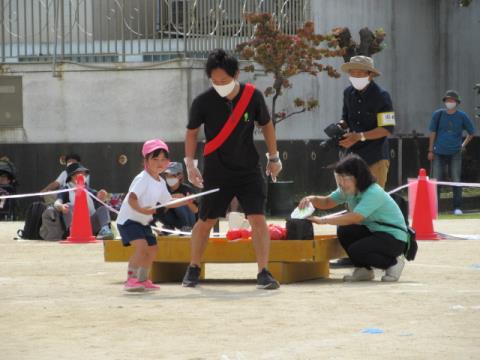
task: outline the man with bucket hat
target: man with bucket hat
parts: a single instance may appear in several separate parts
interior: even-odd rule
[[[340,69],[349,75],[350,85],[344,91],[344,96],[342,118],[348,125],[349,131],[339,143],[343,149],[342,154],[355,153],[365,160],[380,186],[385,188],[389,166],[389,151],[388,136],[393,133],[395,124],[395,116],[390,94],[375,83],[373,79],[381,74],[374,66],[373,58],[361,55],[352,57],[349,62],[343,64]]]
[[[448,169],[449,176],[453,182],[461,182],[462,153],[474,136],[475,129],[473,124],[466,113],[458,109],[458,106],[461,102],[458,92],[454,90],[447,90],[442,100],[446,108],[439,109],[434,112],[429,126],[430,134],[429,139],[428,160],[433,161],[432,168],[433,177],[438,180],[445,180],[445,169]],[[461,215],[462,191],[462,187],[453,186],[453,213],[456,215]],[[467,131],[468,135],[462,143],[463,130]]]
[[[384,189],[387,179],[389,164],[389,149],[388,136],[393,133],[395,124],[395,116],[391,99],[389,93],[381,88],[373,79],[382,74],[375,68],[373,58],[361,55],[352,57],[349,62],[344,63],[341,67],[341,71],[348,74],[351,85],[344,89],[342,118],[348,126],[349,130],[338,143],[341,148],[340,157],[353,153],[357,154],[366,162],[379,185]],[[352,264],[349,258],[344,258],[332,263],[332,267],[339,266],[348,266]]]
[[[90,196],[87,196],[87,201],[92,227],[92,232],[96,235],[98,239],[109,240],[113,239],[113,234],[110,227],[110,214],[108,209],[104,206],[100,206],[96,209],[94,202]],[[70,191],[68,192],[59,193],[57,199],[54,204],[55,209],[62,213],[65,226],[69,230],[72,222],[75,199],[75,191]],[[63,189],[76,187],[77,177],[80,174],[84,176],[89,175],[89,170],[80,163],[75,161],[66,167],[67,178],[66,179],[66,184]],[[86,186],[86,190],[97,196],[101,200],[105,200],[107,193],[104,189],[97,191]]]

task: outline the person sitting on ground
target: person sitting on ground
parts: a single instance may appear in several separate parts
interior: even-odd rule
[[[161,222],[164,228],[171,229],[179,229],[182,231],[191,231],[197,219],[198,207],[198,203],[194,201],[190,201],[186,205],[174,208],[158,208],[155,219]],[[172,198],[182,198],[191,195],[195,192],[191,186],[184,183],[183,168],[182,164],[178,162],[171,162],[162,174],[166,182],[168,190],[172,196]]]
[[[382,269],[386,271],[381,281],[398,281],[404,266],[405,261],[403,256],[407,243],[407,229],[402,212],[394,200],[376,182],[365,161],[355,154],[350,154],[344,158],[335,166],[334,173],[338,188],[327,196],[307,196],[300,201],[299,208],[303,209],[310,203],[317,209],[331,209],[341,204],[348,204],[348,212],[330,217],[319,217],[313,216],[308,219],[315,223],[337,225],[337,236],[342,246],[352,261],[355,267],[352,274],[344,276],[344,281],[369,281],[374,279],[374,268]]]
[[[42,189],[41,192],[53,191],[62,188],[66,185],[67,181],[67,177],[68,177],[66,169],[64,169],[58,176],[55,180]],[[72,154],[67,154],[65,157],[66,168],[73,163],[80,163],[81,159],[79,155],[74,153],[70,153]],[[85,184],[89,185],[89,176],[87,175],[85,179]]]
[[[87,193],[87,201],[92,227],[92,231],[98,239],[109,240],[113,240],[113,234],[110,225],[111,220],[109,210],[104,206],[95,207],[94,201]],[[75,191],[70,191],[68,192],[59,193],[57,199],[54,204],[54,207],[63,214],[64,224],[69,232],[72,221],[74,202],[75,204]],[[81,173],[85,178],[90,171],[77,161],[67,166],[66,170],[67,174],[66,185],[62,188],[75,188],[77,183],[77,178]],[[107,193],[104,189],[97,191],[86,186],[86,190],[90,192],[101,200],[103,201],[106,197]]]

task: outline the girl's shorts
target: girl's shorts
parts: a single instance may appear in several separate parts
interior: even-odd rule
[[[157,241],[149,225],[144,225],[135,221],[127,220],[123,225],[117,224],[117,227],[121,236],[123,246],[131,246],[130,242],[134,240],[143,239],[147,241],[148,246],[153,246],[157,245]]]

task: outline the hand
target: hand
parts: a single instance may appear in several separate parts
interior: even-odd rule
[[[102,201],[104,201],[106,198],[108,194],[106,190],[102,189],[97,192],[97,197]]]
[[[171,195],[173,199],[174,198],[177,199],[185,197],[186,196],[181,193],[175,193]]]
[[[303,209],[308,206],[309,203],[311,203],[310,196],[306,196],[308,197],[305,197],[299,202],[298,207],[299,209]]]
[[[351,147],[360,140],[361,136],[359,133],[350,132],[350,133],[345,134],[342,139],[342,140],[339,141],[339,145],[347,149]]]
[[[282,163],[280,159],[277,159],[279,160],[275,162],[269,161],[267,163],[266,170],[266,174],[267,176],[271,176],[273,182],[276,182],[278,174],[281,172],[282,168]]]
[[[62,204],[61,208],[61,212],[64,214],[68,214],[69,210],[69,205],[67,204]]]
[[[327,224],[326,219],[323,219],[319,217],[315,216],[310,216],[312,217],[308,217],[307,220],[313,221],[312,222],[320,225],[324,225]]]
[[[434,155],[433,151],[429,151],[427,155],[427,159],[430,161],[432,161],[434,159]]]
[[[198,168],[194,165],[189,165],[191,166],[187,166],[187,169],[188,179],[190,183],[199,188],[203,188],[204,187],[203,182],[203,178]]]

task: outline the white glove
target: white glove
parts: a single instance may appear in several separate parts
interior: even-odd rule
[[[276,156],[271,158],[269,154],[267,152],[266,155],[268,160],[266,168],[266,174],[267,176],[271,176],[272,182],[276,182],[278,174],[281,172],[282,168],[282,163],[279,157],[279,155],[278,150]]]
[[[201,174],[201,173],[197,167],[198,161],[190,158],[184,158],[184,162],[186,166],[187,171],[188,181],[195,186],[199,188],[203,188],[204,187],[203,182],[203,178]]]

